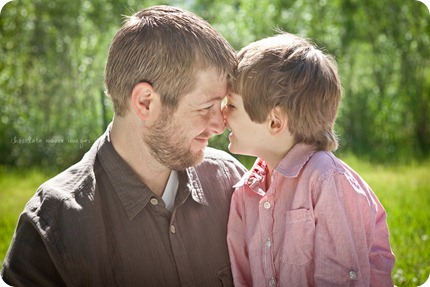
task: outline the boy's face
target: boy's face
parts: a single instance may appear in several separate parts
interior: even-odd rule
[[[242,97],[240,95],[233,93],[229,93],[226,104],[223,108],[223,113],[226,126],[231,132],[229,138],[230,143],[228,147],[229,151],[235,154],[241,154],[259,157],[263,151],[267,148],[266,141],[270,135],[267,128],[267,122],[257,123],[252,121],[244,108]]]

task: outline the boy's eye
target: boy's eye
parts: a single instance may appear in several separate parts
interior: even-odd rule
[[[228,108],[233,109],[236,107],[232,104],[228,103],[227,106]]]

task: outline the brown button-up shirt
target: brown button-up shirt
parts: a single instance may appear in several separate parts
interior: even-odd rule
[[[226,230],[230,201],[234,184],[238,182],[245,170],[241,164],[228,154],[209,148],[205,151],[205,159],[200,165],[178,172],[179,184],[173,212],[166,209],[163,200],[148,189],[116,152],[111,144],[107,131],[93,146],[80,162],[43,184],[26,206],[21,216],[1,272],[5,282],[16,286],[232,286],[231,272],[226,241]]]

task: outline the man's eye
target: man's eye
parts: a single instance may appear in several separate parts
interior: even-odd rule
[[[209,106],[204,108],[204,110],[208,110],[212,108],[214,106],[212,105]]]

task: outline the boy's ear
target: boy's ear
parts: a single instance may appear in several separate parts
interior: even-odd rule
[[[274,135],[283,132],[288,129],[288,117],[286,113],[282,111],[282,109],[278,106],[277,106],[271,110],[269,114],[269,119],[268,126],[270,133]]]
[[[158,110],[160,105],[160,99],[159,95],[155,90],[152,85],[146,82],[142,82],[135,85],[132,91],[131,96],[131,104],[133,109],[139,118],[143,120],[147,120],[153,115],[158,114]]]

